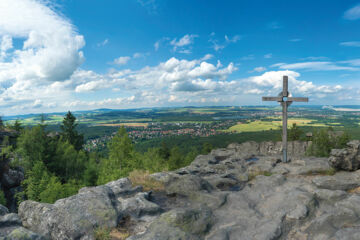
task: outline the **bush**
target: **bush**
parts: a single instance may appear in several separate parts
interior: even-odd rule
[[[307,155],[315,156],[320,157],[328,157],[332,149],[338,148],[342,148],[346,147],[346,143],[350,140],[350,136],[346,133],[342,133],[341,135],[337,134],[342,132],[334,132],[332,128],[327,128],[329,129],[322,129],[315,131],[314,132],[313,136],[312,143],[310,146],[307,151]]]
[[[5,206],[6,204],[6,199],[3,191],[1,189],[0,192],[0,204]]]

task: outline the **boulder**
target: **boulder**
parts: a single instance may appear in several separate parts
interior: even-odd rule
[[[25,227],[27,227],[31,230],[41,234],[48,238],[55,239],[94,239],[93,231],[99,226],[110,228],[114,228],[124,216],[128,212],[118,211],[122,209],[121,197],[117,198],[117,196],[133,191],[131,185],[127,179],[121,179],[108,184],[96,187],[87,187],[79,190],[78,194],[67,198],[58,200],[53,204],[40,203],[32,201],[26,201],[21,203],[19,207],[19,214]],[[132,206],[137,204],[131,204],[124,202],[125,205]],[[144,202],[137,201],[140,205]]]
[[[2,186],[9,189],[15,187],[19,186],[24,179],[24,174],[23,170],[19,168],[20,169],[10,169],[2,175],[1,182]]]
[[[330,154],[329,160],[329,164],[334,168],[348,171],[354,171],[360,168],[360,141],[358,140],[354,140],[347,143],[347,148],[343,149],[333,149]]]

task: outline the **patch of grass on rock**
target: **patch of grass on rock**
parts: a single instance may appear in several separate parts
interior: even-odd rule
[[[165,188],[163,183],[158,181],[154,179],[149,176],[150,175],[149,171],[139,170],[135,170],[131,172],[130,171],[129,178],[134,186],[140,185],[143,186],[144,191],[151,191],[149,190],[158,191],[163,191],[164,189]]]
[[[267,171],[258,171],[260,172],[256,172],[250,173],[248,178],[249,180],[250,181],[256,178],[256,176],[262,175],[265,176],[271,176],[272,174],[271,172]]]

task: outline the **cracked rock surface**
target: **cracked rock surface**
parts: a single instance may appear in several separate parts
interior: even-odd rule
[[[48,204],[26,201],[20,205],[19,216],[8,216],[4,222],[11,222],[21,227],[20,219],[24,230],[48,239],[94,239],[94,229],[104,226],[114,228],[126,219],[131,222],[129,240],[169,240],[173,239],[182,240],[228,240],[251,239],[262,240],[285,239],[303,240],[338,239],[360,239],[360,170],[349,172],[341,171],[334,173],[327,158],[303,157],[307,143],[296,142],[289,144],[291,163],[281,163],[279,143],[260,143],[249,142],[241,144],[230,144],[228,148],[213,150],[209,155],[200,155],[187,167],[172,172],[152,173],[152,178],[164,184],[165,188],[164,192],[143,192],[142,186],[133,186],[128,178],[124,178],[101,186],[81,189],[78,194],[65,199],[61,199],[53,204]]]

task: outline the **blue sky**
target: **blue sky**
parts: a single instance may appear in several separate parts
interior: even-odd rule
[[[291,92],[298,96],[310,96],[310,104],[360,104],[360,31],[360,1],[264,1],[219,1],[201,0],[195,1],[167,0],[60,0],[56,1],[34,0],[2,0],[0,4],[0,113],[6,115],[36,112],[47,112],[104,108],[121,108],[180,106],[231,105],[261,105],[261,96],[277,94],[280,90],[282,74],[289,75]]]

